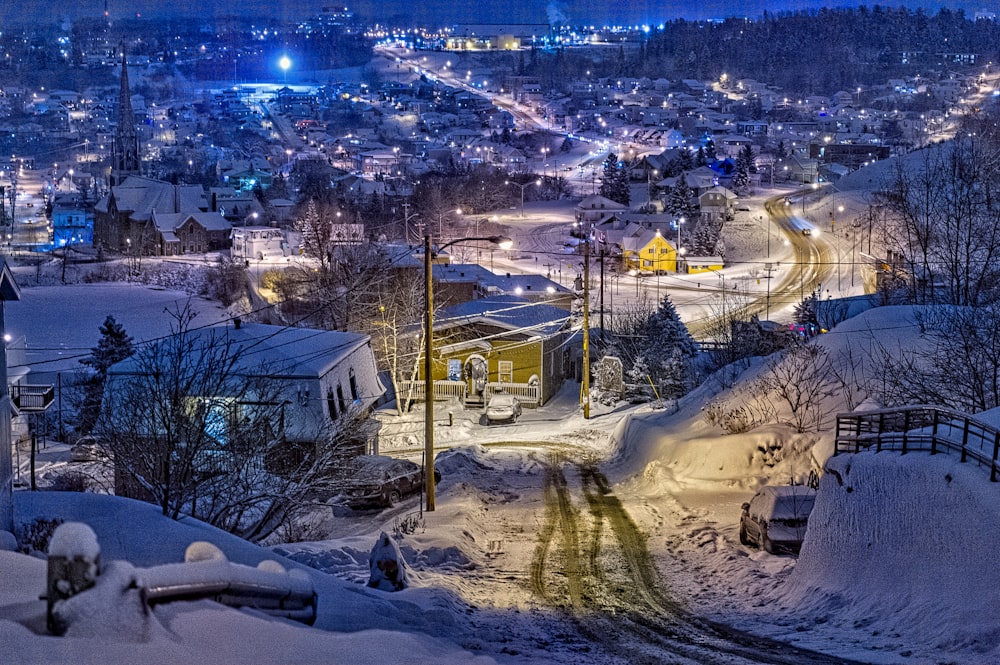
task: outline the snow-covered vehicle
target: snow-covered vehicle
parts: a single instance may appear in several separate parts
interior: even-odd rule
[[[407,496],[419,492],[424,482],[423,469],[412,461],[377,455],[364,455],[356,458],[351,465],[350,472],[341,493],[347,505],[358,508],[376,506],[391,507]],[[435,481],[440,480],[440,473],[435,469]]]
[[[485,414],[487,423],[491,424],[499,422],[515,422],[522,413],[522,408],[520,402],[515,396],[507,394],[495,394],[490,399],[487,405]]]
[[[759,490],[749,503],[743,503],[740,524],[740,542],[745,545],[754,545],[770,553],[798,553],[805,536],[808,518],[815,502],[816,490],[807,486],[765,486]]]

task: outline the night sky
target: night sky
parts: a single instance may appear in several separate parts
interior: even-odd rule
[[[818,0],[744,0],[740,2],[721,0],[626,0],[478,0],[471,2],[456,0],[358,0],[345,3],[355,14],[387,20],[404,19],[429,24],[509,22],[540,23],[561,21],[572,24],[655,23],[677,18],[700,19],[734,16],[759,17],[764,11],[775,12],[820,8],[868,5],[923,7],[934,13],[941,7],[964,10],[968,16],[985,9],[996,11],[995,3],[972,0],[935,1],[911,0],[904,2],[841,2]],[[209,18],[213,15],[266,13],[277,18],[296,19],[316,13],[320,7],[339,4],[336,0],[189,0],[108,0],[112,19],[139,12],[148,19],[171,13]],[[0,25],[42,20],[54,21],[60,18],[88,14],[99,16],[103,13],[104,0],[77,0],[71,4],[46,0],[0,0]]]

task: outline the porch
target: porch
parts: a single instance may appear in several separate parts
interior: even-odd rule
[[[433,382],[433,397],[434,401],[458,398],[465,406],[484,406],[493,394],[500,393],[510,394],[518,398],[522,405],[527,408],[536,408],[541,405],[540,400],[540,388],[538,384],[502,382],[488,382],[481,396],[469,394],[468,385],[462,381],[438,380]],[[423,401],[425,397],[425,385],[423,381],[411,381],[407,380],[399,382],[399,388],[401,395],[410,397],[415,401]]]

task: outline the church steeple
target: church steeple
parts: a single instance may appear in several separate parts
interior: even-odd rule
[[[113,145],[111,180],[111,185],[117,185],[130,175],[139,175],[141,171],[139,155],[139,146],[129,88],[127,66],[124,43],[122,47],[121,74],[121,85],[119,103],[118,122]]]

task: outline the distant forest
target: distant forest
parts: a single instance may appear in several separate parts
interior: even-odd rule
[[[539,77],[556,88],[583,77],[588,69],[595,77],[610,76],[713,80],[725,73],[732,79],[751,78],[795,93],[827,95],[861,86],[884,84],[889,78],[901,78],[918,74],[964,69],[969,64],[958,56],[973,54],[979,66],[1000,60],[1000,20],[972,20],[961,11],[942,10],[933,15],[920,10],[877,6],[765,15],[759,20],[733,19],[717,22],[676,20],[652,31],[641,44],[624,44],[615,52],[607,52],[599,63],[593,60],[593,49],[534,53],[521,58],[516,70]]]

